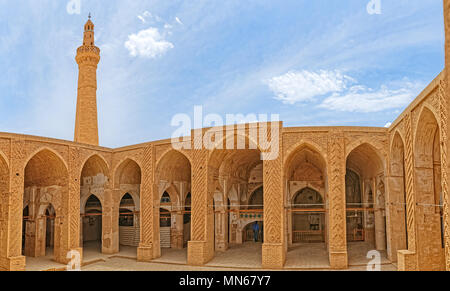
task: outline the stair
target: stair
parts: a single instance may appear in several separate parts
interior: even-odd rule
[[[171,231],[170,227],[161,227],[160,230],[160,244],[161,248],[170,248],[171,246]]]

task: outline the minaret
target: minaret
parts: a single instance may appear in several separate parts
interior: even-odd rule
[[[100,49],[94,45],[94,26],[89,13],[89,19],[84,27],[84,32],[83,45],[77,49],[76,61],[79,67],[78,88],[76,116],[74,142],[76,142],[94,145],[99,145],[98,134],[97,105],[96,95],[97,87],[96,71],[100,58]]]

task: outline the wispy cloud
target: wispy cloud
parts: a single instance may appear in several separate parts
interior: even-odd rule
[[[183,25],[183,22],[177,17],[175,17],[175,20],[178,24]]]
[[[378,89],[374,89],[359,85],[351,87],[348,91],[341,93],[335,93],[331,96],[325,99],[318,107],[335,111],[371,113],[404,107],[412,101],[422,86],[422,84],[418,85],[407,81],[400,84],[401,88],[390,88],[389,85],[383,85]]]
[[[132,34],[128,36],[128,41],[125,42],[125,46],[128,50],[131,56],[135,57],[139,56],[151,58],[156,58],[161,56],[174,47],[172,43],[164,39],[164,37],[160,34],[158,29],[153,27],[147,28],[149,29],[139,31],[137,34]]]
[[[413,83],[406,79],[400,81],[384,84],[378,89],[374,89],[358,83],[358,81],[352,77],[337,70],[322,70],[315,72],[304,70],[299,72],[293,71],[272,78],[267,83],[271,91],[275,94],[274,99],[278,100],[285,104],[307,103],[312,104],[319,102],[318,108],[334,111],[370,113],[393,109],[402,108],[412,101],[424,84],[417,82]]]
[[[313,101],[315,97],[334,92],[340,92],[346,88],[349,83],[353,82],[352,78],[343,74],[338,71],[332,71],[322,70],[318,72],[312,72],[304,70],[299,72],[292,71],[280,76],[274,77],[268,81],[268,85],[275,94],[275,99],[282,101],[283,103],[292,104],[300,102]]]

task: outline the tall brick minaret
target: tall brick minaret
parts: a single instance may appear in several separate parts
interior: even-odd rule
[[[83,45],[77,49],[76,61],[79,67],[78,89],[76,115],[75,132],[74,141],[76,142],[94,145],[99,145],[98,132],[97,107],[96,93],[97,89],[97,83],[96,74],[97,66],[100,60],[100,49],[94,45],[94,25],[90,18],[92,17],[89,14],[89,19],[84,27],[84,34]]]

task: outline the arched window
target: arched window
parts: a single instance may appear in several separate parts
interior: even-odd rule
[[[171,202],[170,195],[166,192],[165,191],[161,199],[161,201],[162,205],[164,203],[169,203]]]

